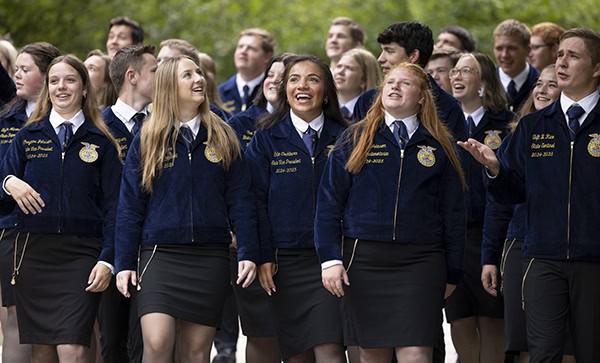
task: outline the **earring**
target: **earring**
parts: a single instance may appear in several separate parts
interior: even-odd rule
[[[328,100],[326,97],[324,100],[324,104],[327,105],[328,104]]]
[[[485,89],[484,90],[484,86],[480,86],[482,87],[478,90],[478,93],[479,97],[483,97]]]

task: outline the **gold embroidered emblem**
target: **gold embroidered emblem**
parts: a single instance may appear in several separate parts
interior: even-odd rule
[[[98,158],[98,152],[95,150],[100,147],[99,146],[85,142],[81,142],[81,143],[84,147],[80,150],[79,155],[80,159],[85,162],[87,163],[91,163],[95,162]]]
[[[500,145],[502,140],[500,136],[498,135],[502,133],[502,131],[498,130],[488,130],[490,131],[485,131],[486,136],[484,140],[484,144],[494,150],[498,149]]]
[[[207,145],[205,149],[204,154],[207,160],[213,163],[219,163],[222,159],[222,157],[218,154],[214,148],[214,147]]]
[[[428,167],[432,167],[435,163],[436,161],[434,153],[432,152],[436,150],[437,149],[430,146],[426,146],[420,145],[417,147],[421,150],[417,153],[417,158],[420,163],[424,166]]]
[[[588,144],[587,149],[590,155],[594,157],[600,157],[600,134],[593,133],[595,134],[593,134],[588,135],[592,138]]]

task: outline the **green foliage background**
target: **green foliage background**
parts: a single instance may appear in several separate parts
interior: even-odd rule
[[[531,25],[544,21],[553,21],[566,28],[579,27],[597,28],[600,17],[600,0],[582,0],[567,2],[563,0],[350,0],[343,1],[327,0],[297,0],[293,1],[273,0],[80,0],[0,0],[0,34],[9,33],[17,46],[40,40],[51,42],[64,51],[83,57],[90,50],[96,48],[104,50],[108,23],[113,16],[126,15],[140,22],[146,31],[146,42],[158,45],[160,41],[169,38],[181,38],[191,41],[202,51],[212,55],[217,64],[220,82],[235,72],[232,56],[239,31],[249,27],[263,27],[272,32],[278,41],[277,52],[284,51],[315,54],[325,59],[324,43],[330,20],[338,16],[349,16],[358,21],[367,33],[366,48],[378,56],[379,48],[375,40],[379,31],[395,21],[418,20],[429,25],[437,37],[437,31],[447,25],[460,25],[468,29],[476,36],[480,50],[491,55],[493,29],[498,22],[512,17]]]

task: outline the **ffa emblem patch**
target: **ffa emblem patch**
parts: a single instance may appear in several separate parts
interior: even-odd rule
[[[85,142],[81,142],[81,143],[84,147],[80,150],[79,155],[80,159],[85,162],[87,163],[91,163],[95,162],[98,158],[98,152],[95,150],[100,147],[99,146]]]
[[[437,149],[430,146],[424,146],[420,145],[417,147],[421,150],[417,153],[417,158],[420,163],[424,166],[428,167],[432,167],[435,163],[436,160],[433,152]]]
[[[485,131],[486,136],[484,140],[484,144],[494,150],[498,149],[500,145],[502,140],[500,136],[498,135],[503,132],[499,130],[488,130],[490,131]]]
[[[592,138],[588,144],[587,149],[590,155],[594,157],[600,157],[600,134],[594,134],[596,133],[588,135]]]
[[[214,148],[215,147],[209,146],[207,145],[205,149],[204,154],[207,160],[213,163],[219,163],[222,159],[220,155],[218,155],[218,154]]]

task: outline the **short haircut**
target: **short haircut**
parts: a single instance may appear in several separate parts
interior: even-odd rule
[[[137,72],[140,72],[143,65],[143,55],[148,54],[155,55],[155,47],[152,45],[130,45],[117,51],[110,64],[109,69],[110,78],[117,92],[120,93],[125,80],[125,75],[129,66]]]
[[[143,28],[139,24],[139,23],[125,16],[119,16],[111,19],[109,26],[109,31],[114,26],[122,25],[127,26],[131,29],[132,44],[142,44],[144,40],[144,32]]]
[[[264,29],[260,28],[251,28],[240,31],[239,38],[246,36],[254,36],[258,37],[261,41],[261,45],[264,52],[273,54],[275,50],[277,44],[271,33]]]
[[[454,47],[446,46],[439,48],[435,48],[429,60],[430,61],[443,58],[449,58],[453,67],[455,65],[462,54],[462,52]]]
[[[442,29],[439,33],[448,33],[453,35],[457,37],[460,41],[462,45],[462,50],[469,52],[473,52],[476,48],[476,40],[468,30],[462,27],[458,26],[449,26]]]
[[[574,28],[569,30],[568,30],[561,35],[560,40],[561,44],[565,39],[572,38],[578,38],[582,39],[589,54],[591,56],[592,64],[596,65],[600,63],[600,33],[591,29],[585,28]]]
[[[196,47],[191,43],[185,40],[179,39],[168,39],[160,42],[160,47],[167,47],[176,50],[181,54],[185,55],[192,59],[198,64],[199,62],[198,55],[198,51]]]
[[[523,23],[517,20],[513,19],[508,19],[500,23],[495,29],[493,33],[493,37],[501,36],[514,37],[520,40],[521,44],[527,48],[530,43],[531,33],[528,27]]]
[[[561,34],[565,32],[565,29],[558,25],[554,23],[548,22],[543,22],[533,26],[531,29],[531,36],[538,36],[542,38],[543,42],[547,45],[551,46],[559,44]]]
[[[411,21],[409,22],[403,22],[395,23],[387,27],[384,31],[380,33],[377,39],[378,43],[383,44],[387,44],[396,43],[403,47],[409,56],[416,48],[419,52],[418,64],[424,67],[428,62],[433,50],[433,36],[430,28],[426,25],[416,21]]]
[[[364,44],[365,40],[365,34],[361,26],[357,22],[352,19],[348,17],[337,17],[332,20],[330,26],[340,25],[348,27],[350,31],[350,35],[353,41],[356,43]]]

